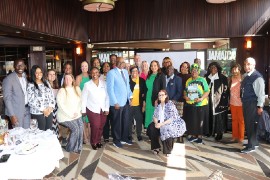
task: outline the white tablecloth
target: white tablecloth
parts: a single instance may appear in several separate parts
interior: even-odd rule
[[[64,157],[62,149],[56,135],[54,135],[52,131],[49,130],[45,131],[41,131],[36,134],[32,133],[29,133],[29,131],[21,128],[17,128],[16,130],[11,130],[9,135],[14,135],[14,134],[18,135],[24,141],[20,145],[16,146],[7,146],[1,145],[0,150],[4,150],[0,153],[0,157],[3,154],[11,154],[9,160],[5,163],[0,163],[0,180],[9,179],[41,179],[45,176],[49,174],[57,167],[59,167],[59,160]],[[15,152],[27,142],[34,143],[39,145],[35,148],[36,151],[30,154],[24,155],[19,155]]]

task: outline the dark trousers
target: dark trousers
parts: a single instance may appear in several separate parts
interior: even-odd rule
[[[96,144],[101,142],[101,137],[103,132],[103,128],[106,121],[106,117],[103,113],[102,110],[99,114],[91,111],[87,108],[86,107],[86,112],[89,119],[91,123],[90,122],[91,132],[91,137],[90,141],[92,145],[96,145]]]
[[[103,138],[105,139],[109,139],[109,136],[111,128],[111,111],[110,111],[108,116],[107,116],[105,124],[103,128]]]
[[[130,109],[130,114],[129,131],[129,135],[131,138],[132,134],[132,129],[134,118],[136,122],[136,129],[137,137],[140,136],[141,136],[142,128],[143,115],[141,109],[141,107],[139,106],[131,106]]]
[[[156,128],[155,129],[155,124],[152,122],[148,127],[147,132],[148,130],[147,134],[148,134],[151,141],[151,150],[158,149],[161,147],[159,142],[160,130]],[[172,149],[173,149],[174,140],[173,138],[169,138],[167,139],[163,141],[162,140],[163,149],[163,153],[166,154],[171,154]]]
[[[259,143],[257,139],[257,123],[259,119],[259,115],[257,113],[257,102],[255,101],[253,102],[243,102],[243,112],[245,124],[245,128],[248,140],[248,148],[254,148],[256,144],[257,146]]]
[[[127,102],[127,104],[119,109],[115,109],[115,107],[114,106],[110,106],[111,116],[111,122],[113,141],[115,143],[120,143],[120,141],[128,141],[129,122],[130,121],[129,114],[129,105]]]
[[[52,127],[53,113],[52,115],[52,113],[47,117],[45,117],[42,113],[41,115],[31,114],[31,119],[37,119],[38,124],[38,128],[41,130],[47,131],[45,130],[53,128]]]

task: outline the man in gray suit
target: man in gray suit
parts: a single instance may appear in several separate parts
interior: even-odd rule
[[[26,76],[24,72],[26,66],[23,60],[19,59],[14,62],[14,67],[15,71],[10,74],[4,79],[3,84],[3,94],[5,106],[5,113],[10,119],[13,126],[18,127],[29,128],[30,126],[30,110],[28,105],[27,94],[27,90],[26,92],[28,82],[27,81]]]

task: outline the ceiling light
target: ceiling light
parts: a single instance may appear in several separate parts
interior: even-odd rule
[[[115,5],[115,1],[117,0],[83,0],[82,3],[84,7],[85,10],[93,12],[104,12],[109,11],[113,9],[114,9]]]
[[[229,3],[237,0],[205,0],[209,3],[213,3],[217,4],[224,3]]]

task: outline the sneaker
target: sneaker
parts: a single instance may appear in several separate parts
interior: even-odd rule
[[[200,144],[204,143],[203,142],[201,138],[196,139],[198,140],[193,141],[193,142]]]
[[[113,146],[115,146],[117,148],[122,148],[123,147],[121,143],[115,143],[114,141]]]
[[[188,138],[189,143],[190,142],[193,142],[197,140],[199,138],[191,136],[192,137]]]
[[[104,142],[107,143],[109,142],[109,139],[104,139]]]
[[[127,145],[132,145],[134,143],[130,140],[126,141],[120,141],[122,145],[126,144]]]
[[[243,147],[247,147],[249,145],[247,144],[243,144]],[[253,146],[256,148],[257,148],[260,146],[258,145]]]
[[[255,148],[251,148],[245,147],[247,148],[242,149],[241,152],[242,153],[249,153],[255,151]]]

